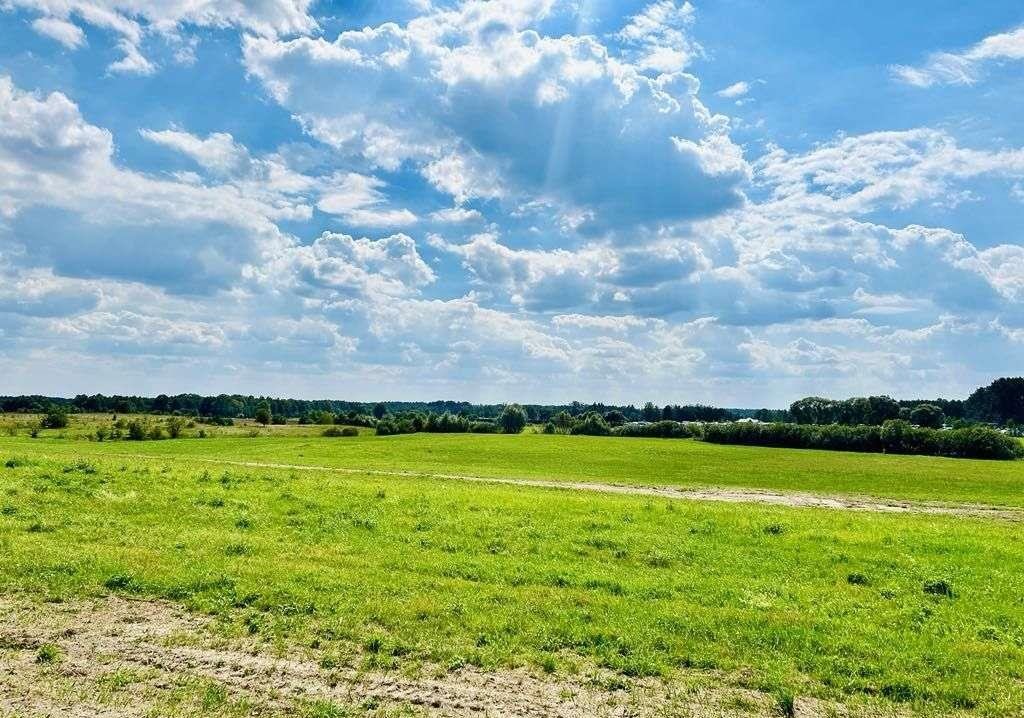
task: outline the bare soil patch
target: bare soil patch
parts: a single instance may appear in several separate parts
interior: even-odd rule
[[[146,715],[219,715],[217,706],[167,702],[167,696],[188,686],[245,706],[244,715],[301,715],[301,708],[322,700],[339,707],[359,707],[358,715],[415,714],[434,718],[493,717],[613,718],[733,716],[747,718],[779,715],[777,701],[770,696],[734,686],[646,680],[611,687],[597,675],[552,678],[517,669],[491,673],[468,668],[446,673],[425,670],[413,677],[393,672],[364,673],[351,668],[329,669],[298,654],[281,657],[258,645],[228,645],[209,631],[209,619],[191,614],[171,603],[106,597],[54,605],[19,596],[0,598],[0,716],[100,718]],[[892,715],[888,713],[850,712],[838,706],[798,698],[798,716]],[[60,658],[42,662],[39,657],[42,646],[56,646]]]

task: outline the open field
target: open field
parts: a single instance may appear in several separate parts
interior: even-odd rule
[[[153,715],[781,715],[1014,715],[1024,711],[1024,561],[1020,524],[1000,519],[729,503],[451,480],[416,473],[678,487],[709,486],[1011,506],[1024,506],[1019,464],[715,446],[689,441],[543,436],[423,435],[334,439],[305,436],[227,437],[146,442],[86,442],[44,432],[39,439],[0,436],[0,636],[0,664],[12,668],[0,682],[0,715],[86,705],[78,715],[130,715],[141,704]],[[307,470],[243,464],[294,464]]]
[[[325,440],[320,435],[325,427],[288,425],[259,428],[250,423],[232,427],[200,427],[214,435],[215,441],[85,442],[99,419],[110,419],[106,416],[72,417],[72,425],[66,430],[44,430],[36,440],[24,434],[2,438],[8,452],[41,450],[48,454],[76,455],[83,453],[100,455],[133,454],[311,465],[329,467],[509,478],[616,483],[648,486],[719,487],[872,496],[886,499],[967,503],[1024,507],[1024,491],[1021,487],[1024,463],[957,459],[718,445],[688,440],[677,440],[524,434],[518,437],[470,434],[435,435],[415,434],[378,438],[364,428],[360,437]]]

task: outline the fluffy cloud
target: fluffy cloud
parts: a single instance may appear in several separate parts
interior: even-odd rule
[[[245,265],[292,243],[275,225],[275,220],[307,214],[302,200],[283,192],[247,191],[247,185],[229,183],[208,185],[163,179],[122,168],[114,162],[114,145],[110,132],[85,122],[76,105],[60,92],[42,96],[18,90],[9,79],[0,77],[0,215],[8,219],[0,228],[0,242],[24,263],[53,267],[60,273],[81,277],[116,277],[141,280],[182,291],[206,292],[226,286],[240,276]]]
[[[69,49],[76,49],[85,43],[85,35],[81,28],[71,22],[55,17],[38,17],[31,23],[31,27],[38,33],[55,40]]]
[[[750,84],[745,81],[740,81],[722,89],[715,93],[717,96],[729,99],[733,99],[742,97],[748,94],[750,90]]]
[[[246,68],[318,138],[365,160],[391,168],[411,162],[432,184],[461,202],[471,197],[497,197],[512,193],[527,200],[552,200],[566,212],[583,211],[592,230],[660,223],[714,214],[741,202],[738,188],[749,174],[741,152],[728,138],[728,119],[711,114],[697,98],[699,82],[682,72],[648,78],[640,67],[618,58],[593,37],[544,37],[528,26],[550,10],[550,3],[466,2],[454,10],[436,11],[402,26],[392,24],[341,33],[335,40],[247,38],[244,47]]]
[[[977,82],[986,66],[992,63],[1024,60],[1024,26],[1010,31],[989,36],[963,52],[935,52],[920,66],[897,65],[892,68],[894,76],[903,82],[919,87],[929,87],[936,84],[951,84],[968,85]]]
[[[273,37],[308,33],[318,26],[308,11],[313,0],[264,0],[254,3],[231,0],[8,0],[8,6],[26,9],[41,14],[32,24],[33,29],[73,49],[84,43],[84,34],[78,22],[109,31],[121,36],[117,44],[124,56],[110,65],[109,71],[119,73],[150,74],[157,68],[141,53],[140,46],[146,33],[155,33],[178,40],[182,26],[194,26],[222,28],[232,26],[260,35]]]
[[[350,224],[362,227],[393,227],[410,225],[417,221],[417,216],[407,209],[395,209],[386,207],[387,199],[382,190],[387,184],[378,178],[352,172],[337,176],[326,189],[317,206],[323,212],[341,216]]]
[[[841,138],[795,156],[775,147],[757,162],[758,179],[771,186],[776,195],[799,199],[804,204],[841,213],[861,213],[880,208],[906,208],[918,203],[928,201],[950,206],[970,197],[969,193],[958,191],[957,183],[986,174],[1012,178],[1024,176],[1024,149],[989,151],[963,148],[946,132],[928,127],[906,131],[873,133]]]
[[[232,136],[226,133],[214,133],[205,138],[201,138],[184,131],[176,130],[157,131],[145,129],[139,132],[147,140],[171,148],[188,156],[204,168],[223,175],[236,175],[246,173],[249,169],[251,161],[247,149],[235,142]]]
[[[266,279],[295,276],[299,281],[310,287],[330,290],[347,297],[410,295],[435,280],[435,274],[419,255],[415,242],[408,235],[398,234],[377,240],[365,238],[356,239],[348,235],[326,232],[308,246],[296,247],[281,256],[282,265],[273,267]]]
[[[617,33],[616,38],[632,49],[635,64],[642,69],[669,73],[682,70],[697,56],[702,54],[702,48],[689,37],[688,32],[695,19],[695,9],[689,1],[678,4],[672,0],[662,0],[646,6],[640,13],[632,17],[627,24]]]

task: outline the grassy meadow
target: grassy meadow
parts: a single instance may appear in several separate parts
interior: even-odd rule
[[[643,678],[738,685],[767,692],[785,715],[794,695],[836,700],[860,716],[879,706],[924,715],[1012,715],[1024,712],[1024,539],[1020,524],[997,520],[676,501],[527,487],[476,484],[432,478],[249,467],[217,462],[246,461],[348,468],[685,486],[727,486],[874,495],[897,498],[1024,505],[1021,467],[1008,463],[715,446],[691,441],[548,436],[415,435],[392,437],[323,438],[287,426],[249,435],[143,442],[89,442],[70,430],[0,437],[0,592],[54,601],[106,594],[167,599],[217,617],[218,632],[253,638],[278,651],[307,650],[323,665],[386,671],[449,670],[469,665],[493,672],[521,665],[542,675],[575,675],[602,668],[607,681],[624,686]]]

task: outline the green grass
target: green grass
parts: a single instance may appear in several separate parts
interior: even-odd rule
[[[526,434],[519,436],[421,434],[378,438],[367,434],[351,438],[335,438],[275,436],[216,438],[141,443],[68,441],[55,438],[0,437],[0,458],[30,456],[39,451],[69,456],[132,453],[180,458],[197,457],[370,469],[560,480],[575,480],[650,485],[745,487],[836,494],[861,494],[888,498],[1024,506],[1024,462],[974,460],[715,445],[690,440],[621,438]]]
[[[836,472],[852,456],[708,446],[687,442],[539,437],[412,437],[381,439],[256,439],[103,444],[3,438],[0,451],[22,459],[0,469],[0,590],[56,599],[112,592],[167,598],[219,616],[219,631],[312,650],[321,663],[398,671],[427,662],[449,668],[468,664],[490,669],[523,664],[557,674],[595,663],[628,677],[696,673],[788,696],[809,694],[851,702],[879,700],[938,715],[960,708],[995,717],[1024,712],[1024,538],[1018,526],[1007,522],[683,502],[419,479],[218,466],[189,460],[189,455],[491,474],[627,480],[643,483],[724,483],[716,473],[733,466],[730,481],[799,488],[795,471],[866,493],[873,475],[891,491],[915,488],[904,458],[855,456],[871,466],[855,480]],[[927,461],[923,465],[979,466],[960,488],[985,487],[985,470],[997,470],[1001,463]],[[166,453],[167,459],[126,459],[103,452]]]

